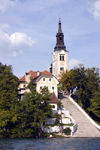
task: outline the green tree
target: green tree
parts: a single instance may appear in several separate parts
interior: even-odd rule
[[[29,87],[31,91],[30,93],[26,93],[23,100],[18,103],[16,110],[16,117],[17,115],[16,126],[13,128],[12,132],[14,133],[14,137],[16,134],[16,137],[39,137],[43,136],[43,133],[41,129],[41,124],[46,121],[46,120],[51,113],[51,106],[49,105],[50,95],[51,95],[47,90],[46,88],[43,88],[41,92],[41,94],[35,91],[36,87],[35,88],[34,83],[29,83],[28,87]],[[31,85],[31,89],[30,87]]]
[[[87,98],[86,87],[87,82],[86,71],[85,67],[81,64],[80,63],[79,68],[74,68],[73,72],[74,70],[74,81],[76,84],[76,95],[78,95],[78,102],[81,106],[82,107],[84,108],[85,104],[86,106],[88,102]]]
[[[87,88],[89,95],[90,93],[90,98],[92,96],[94,92],[98,91],[98,89],[100,82],[99,69],[97,68],[89,68],[86,70],[87,80]]]
[[[4,64],[0,63],[0,133],[4,135],[4,137],[9,136],[11,128],[13,127],[13,123],[12,118],[14,117],[15,113],[15,106],[17,102],[18,101],[17,96],[18,78],[14,75],[13,75],[12,71],[12,67],[11,65],[7,66],[8,65],[2,65]]]
[[[9,110],[10,110],[10,109],[13,103],[14,106],[14,104],[17,99],[17,96],[18,92],[17,94],[18,83],[18,79],[14,74],[13,76],[12,70],[12,66],[8,65],[10,66],[2,65],[0,62],[0,109]]]
[[[42,101],[42,105],[41,105],[43,112],[44,113],[46,117],[50,117],[52,113],[51,109],[52,111],[52,109],[51,105],[49,103],[51,99],[51,94],[46,86],[43,86],[45,87],[41,89],[40,94],[41,92]]]
[[[96,121],[100,123],[100,86],[99,84],[98,91],[94,92],[93,96],[90,100],[90,107],[88,109],[89,112],[91,117]]]
[[[72,93],[76,85],[73,79],[74,79],[74,75],[73,72],[74,74],[73,70],[68,71],[68,70],[61,72],[59,76],[60,85],[59,85],[61,89],[68,92],[69,94],[71,92]]]

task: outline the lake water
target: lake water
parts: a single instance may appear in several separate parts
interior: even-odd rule
[[[43,139],[0,139],[0,150],[100,150],[100,138],[53,138],[51,139],[45,138]]]

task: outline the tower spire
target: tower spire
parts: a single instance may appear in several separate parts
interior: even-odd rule
[[[58,51],[63,50],[67,52],[66,47],[64,44],[64,37],[61,27],[61,19],[59,17],[59,21],[58,26],[59,24],[58,29],[58,33],[56,35],[56,47],[55,45],[54,51]]]
[[[58,33],[62,33],[61,24],[61,18],[59,18],[59,24]]]

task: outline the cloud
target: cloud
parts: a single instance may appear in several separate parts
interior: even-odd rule
[[[16,33],[11,34],[9,37],[11,44],[12,47],[32,47],[34,42],[35,41],[32,41],[31,37],[28,37],[26,33],[18,32],[14,32]]]
[[[5,24],[1,25],[0,24],[1,29],[0,30],[0,56],[5,57],[5,56],[12,57],[10,56],[16,57],[21,54],[23,53],[23,49],[26,49],[33,46],[34,42],[31,38],[32,37],[29,37],[26,33],[20,32],[15,32],[9,35],[7,31],[7,28],[9,28],[9,25]]]
[[[93,17],[97,20],[100,21],[100,0],[95,0],[95,2],[91,3],[91,0],[89,3],[90,9],[89,7],[89,12],[92,13]]]
[[[14,4],[15,4],[17,0],[12,0],[14,1],[10,0],[0,0],[0,10],[3,12],[7,11],[7,8],[10,6],[14,6]]]
[[[82,62],[78,60],[74,59],[73,59],[69,61],[69,70],[75,68],[73,67],[78,67],[80,63],[81,65],[82,63]]]

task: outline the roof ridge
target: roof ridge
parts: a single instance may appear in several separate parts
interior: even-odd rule
[[[29,72],[25,72],[25,74],[30,74],[33,79],[35,79],[35,78],[40,76],[43,75],[52,75],[52,76],[54,75],[47,70],[42,71],[44,72],[38,71],[40,70],[36,71],[30,70]],[[25,81],[25,75],[20,79],[18,80],[20,81]],[[37,73],[38,72],[41,74],[37,75]]]

